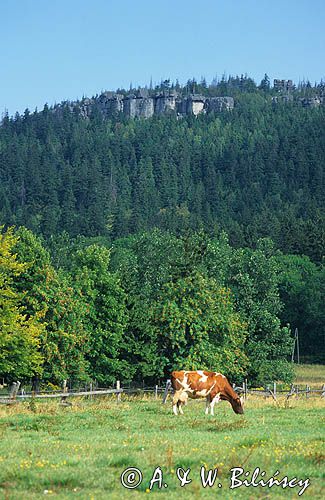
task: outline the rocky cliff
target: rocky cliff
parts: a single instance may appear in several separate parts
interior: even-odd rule
[[[191,94],[185,97],[180,96],[174,91],[163,91],[151,97],[146,89],[141,89],[135,94],[130,94],[125,96],[114,92],[104,92],[98,97],[90,99],[86,98],[81,101],[77,104],[82,115],[88,118],[95,110],[100,112],[103,116],[108,117],[118,113],[122,113],[129,118],[149,118],[155,114],[164,114],[172,113],[179,117],[191,114],[196,115],[204,113],[227,111],[234,109],[234,99],[231,97],[208,97],[198,94]]]

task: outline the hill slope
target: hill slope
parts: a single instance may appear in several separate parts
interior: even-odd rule
[[[311,109],[291,104],[272,104],[270,97],[257,91],[238,95],[234,111],[195,117],[190,115],[178,121],[174,116],[154,116],[147,120],[126,120],[121,114],[106,121],[96,113],[88,120],[64,108],[58,114],[46,106],[42,112],[4,119],[0,131],[0,220],[8,224],[24,225],[45,236],[65,231],[73,235],[109,235],[113,238],[156,226],[178,232],[186,228],[223,228],[229,233],[231,243],[237,246],[252,246],[260,236],[271,236],[282,250],[288,253],[303,253],[320,262],[324,244],[324,178],[325,138],[324,134],[325,106]]]

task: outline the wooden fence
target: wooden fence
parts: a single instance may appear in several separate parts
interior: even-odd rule
[[[318,394],[323,397],[325,397],[325,384],[319,389],[312,388],[308,385],[302,386],[291,384],[289,391],[288,392],[288,388],[281,388],[284,384],[278,384],[275,382],[263,388],[248,388],[248,384],[246,378],[242,386],[237,387],[233,385],[234,389],[239,393],[243,393],[245,400],[247,397],[247,395],[258,395],[266,397],[272,397],[276,402],[278,395],[285,395],[287,399],[294,395],[305,395],[307,399],[312,396]]]
[[[163,394],[163,401],[165,404],[169,392],[172,392],[169,379],[164,387],[157,385],[149,387],[128,387],[122,388],[120,381],[116,381],[116,388],[99,388],[93,389],[91,384],[88,390],[68,390],[66,379],[63,383],[62,390],[48,392],[44,391],[40,392],[25,392],[19,381],[13,383],[8,394],[0,396],[0,404],[10,405],[29,400],[36,400],[59,399],[60,404],[67,406],[72,405],[68,399],[75,397],[87,397],[91,399],[96,396],[116,395],[117,402],[121,402],[121,394],[133,395],[152,394],[157,401],[159,394]],[[295,395],[299,396],[303,395],[307,398],[317,395],[325,398],[325,383],[321,389],[314,389],[307,385],[303,387],[291,384],[289,392],[287,387],[284,389],[275,382],[271,385],[261,388],[249,388],[246,379],[241,387],[233,385],[234,390],[243,395],[245,400],[248,395],[264,396],[264,398],[271,397],[276,401],[279,395],[285,395],[287,399]]]
[[[116,381],[116,388],[105,388],[93,389],[91,383],[89,390],[68,390],[66,380],[64,380],[62,391],[53,391],[49,392],[45,391],[35,392],[36,391],[27,392],[21,389],[19,393],[20,382],[14,382],[11,387],[9,393],[4,395],[0,395],[0,404],[4,404],[8,405],[15,404],[28,400],[33,400],[60,399],[61,404],[68,405],[72,404],[67,401],[67,400],[74,397],[88,397],[91,399],[95,396],[116,395],[117,402],[121,402],[121,393],[133,395],[146,393],[150,393],[154,395],[155,399],[158,399],[158,395],[166,389],[157,385],[153,387],[132,387],[122,388],[120,381]]]

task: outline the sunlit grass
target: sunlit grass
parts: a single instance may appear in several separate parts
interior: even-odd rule
[[[310,387],[314,387],[321,388],[324,383],[325,385],[325,365],[299,364],[301,365],[295,365],[295,370],[296,378],[295,383],[305,385],[309,385]]]
[[[235,415],[227,402],[217,405],[215,417],[204,415],[204,402],[190,402],[185,408],[184,416],[172,416],[170,401],[165,405],[150,398],[127,398],[122,395],[122,402],[118,404],[115,398],[102,398],[91,402],[85,399],[74,400],[73,406],[65,408],[53,402],[38,402],[33,412],[27,402],[13,407],[0,406],[0,498],[20,499],[25,498],[42,498],[46,495],[58,498],[123,498],[149,494],[154,497],[163,495],[167,498],[236,498],[261,498],[268,494],[273,498],[296,498],[299,488],[287,489],[238,488],[235,492],[229,490],[230,467],[241,466],[250,471],[259,466],[270,476],[278,469],[281,476],[310,478],[311,484],[303,497],[322,498],[321,487],[324,453],[323,443],[324,401],[321,397],[280,399],[278,403],[262,397],[248,398],[243,416]],[[139,467],[143,474],[143,482],[136,491],[127,491],[120,485],[120,476],[125,467]],[[199,479],[201,466],[219,469],[218,479],[224,488],[202,488]],[[154,488],[150,493],[146,493],[152,473],[157,466],[161,465],[168,488],[161,492]],[[181,489],[176,476],[176,467],[191,468],[192,483]]]

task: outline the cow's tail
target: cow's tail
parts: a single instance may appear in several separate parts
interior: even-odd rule
[[[165,404],[167,400],[169,390],[171,386],[171,381],[169,378],[166,382],[166,385],[163,397],[162,403]]]

